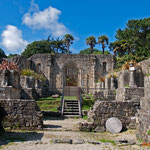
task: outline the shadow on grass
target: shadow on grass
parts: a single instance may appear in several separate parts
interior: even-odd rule
[[[60,116],[61,117],[43,117],[43,121],[52,120],[65,120],[65,118]]]
[[[41,140],[42,136],[43,138],[43,133],[31,132],[21,131],[19,132],[0,132],[0,146],[10,144],[8,143],[15,142],[21,142],[30,141]]]
[[[62,126],[58,125],[52,125],[48,124],[43,126],[45,127],[43,128],[49,128],[53,129],[58,128],[62,128]]]

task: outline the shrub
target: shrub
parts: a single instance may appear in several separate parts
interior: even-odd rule
[[[22,69],[21,75],[26,76],[31,76],[35,78],[36,79],[44,81],[46,80],[46,78],[43,74],[39,74],[35,72],[32,70],[28,69],[24,69],[23,71]]]

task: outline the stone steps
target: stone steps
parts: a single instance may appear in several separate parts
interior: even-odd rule
[[[77,116],[78,118],[79,114],[79,107],[78,100],[64,100],[64,108],[63,115],[67,117],[68,116],[73,116],[71,117]]]

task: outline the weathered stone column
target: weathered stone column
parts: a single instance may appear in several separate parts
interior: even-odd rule
[[[132,88],[136,88],[137,86],[135,83],[134,75],[135,69],[135,67],[131,67],[129,68],[130,72],[130,76],[129,87]]]
[[[50,91],[52,88],[52,83],[51,70],[51,57],[52,56],[48,55],[47,66],[48,70],[48,74],[49,86]]]
[[[114,82],[114,77],[111,77],[111,90],[114,90],[115,89]]]
[[[96,59],[93,55],[92,59],[91,68],[91,77],[92,83],[91,86],[93,95],[95,92],[95,69],[96,61],[95,63]]]
[[[104,89],[105,89],[105,83],[106,81],[102,82],[101,83],[101,88]]]
[[[110,88],[108,86],[108,78],[106,78],[105,81],[105,89],[106,89]]]

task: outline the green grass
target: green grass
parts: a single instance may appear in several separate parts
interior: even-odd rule
[[[36,101],[49,100],[53,100],[53,101],[57,100],[61,100],[61,96],[57,98],[48,97],[44,98],[40,98]]]
[[[75,96],[64,96],[64,99],[67,100],[74,100],[79,99]]]
[[[45,98],[39,98],[36,102],[40,108],[41,111],[48,111],[57,112],[58,111],[58,107],[60,107],[61,103],[61,97],[57,98],[47,97]]]
[[[92,108],[95,102],[93,94],[85,94],[87,95],[83,96],[82,95],[83,101],[82,109],[85,110],[90,110],[91,106]],[[86,99],[86,96],[89,96],[90,98],[91,99]]]
[[[150,129],[148,132],[148,135],[150,135]]]
[[[124,87],[129,87],[129,85],[125,85]]]
[[[58,111],[58,107],[60,107],[61,103],[61,96],[57,98],[48,97],[44,98],[40,98],[36,101],[38,105],[39,106],[41,111],[48,111],[57,112]],[[73,100],[78,98],[74,96],[73,96],[65,96],[64,99],[69,100]]]
[[[145,76],[150,76],[150,73],[146,73]]]
[[[89,119],[87,118],[89,117],[84,115],[83,118],[85,120]]]
[[[103,143],[110,143],[114,145],[115,145],[117,144],[113,141],[112,140],[100,139],[101,140],[97,140]]]

